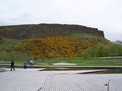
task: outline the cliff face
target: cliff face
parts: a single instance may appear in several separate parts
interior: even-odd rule
[[[61,36],[69,35],[75,33],[83,33],[97,35],[103,37],[104,37],[104,35],[103,31],[101,31],[96,28],[92,28],[84,26],[78,25],[69,25],[63,24],[65,25],[59,24],[40,24],[36,25],[24,25],[8,26],[4,26],[0,27],[0,36],[8,38],[24,39],[35,38],[45,37],[52,36],[60,35]]]

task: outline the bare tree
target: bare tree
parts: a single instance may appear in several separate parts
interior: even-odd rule
[[[122,45],[122,41],[120,40],[116,40],[114,43],[118,45]]]

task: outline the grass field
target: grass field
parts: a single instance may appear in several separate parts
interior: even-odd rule
[[[120,58],[113,58],[115,57],[111,58],[102,58],[98,57],[90,58],[84,58],[81,57],[77,58],[60,58],[50,59],[46,59],[42,61],[41,59],[39,60],[34,60],[34,64],[35,62],[34,66],[46,66],[53,65],[53,63],[58,63],[62,62],[67,63],[76,63],[78,67],[79,66],[122,66],[122,59]],[[14,60],[17,65],[19,66],[23,66],[23,63],[27,61],[28,60]],[[0,59],[0,63],[9,63],[12,61],[10,60],[4,60]]]
[[[84,58],[80,57],[82,58],[63,58],[59,60],[60,59],[53,59],[49,61],[51,62],[47,61],[47,63],[53,64],[51,63],[62,62],[75,63],[79,66],[122,66],[122,59],[120,58],[102,58],[98,57],[90,58]]]

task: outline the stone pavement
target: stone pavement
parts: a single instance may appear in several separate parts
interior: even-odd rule
[[[103,86],[109,81],[107,80],[111,79],[110,84],[110,91],[122,91],[122,74],[74,74],[77,72],[73,71],[53,71],[37,71],[41,69],[26,69],[28,70],[22,69],[16,69],[16,71],[10,71],[7,69],[8,71],[6,72],[1,72],[0,75],[0,91],[107,91],[107,87]]]

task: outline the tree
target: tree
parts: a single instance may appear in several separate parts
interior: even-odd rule
[[[118,45],[122,45],[122,41],[120,40],[116,40],[114,43]]]

